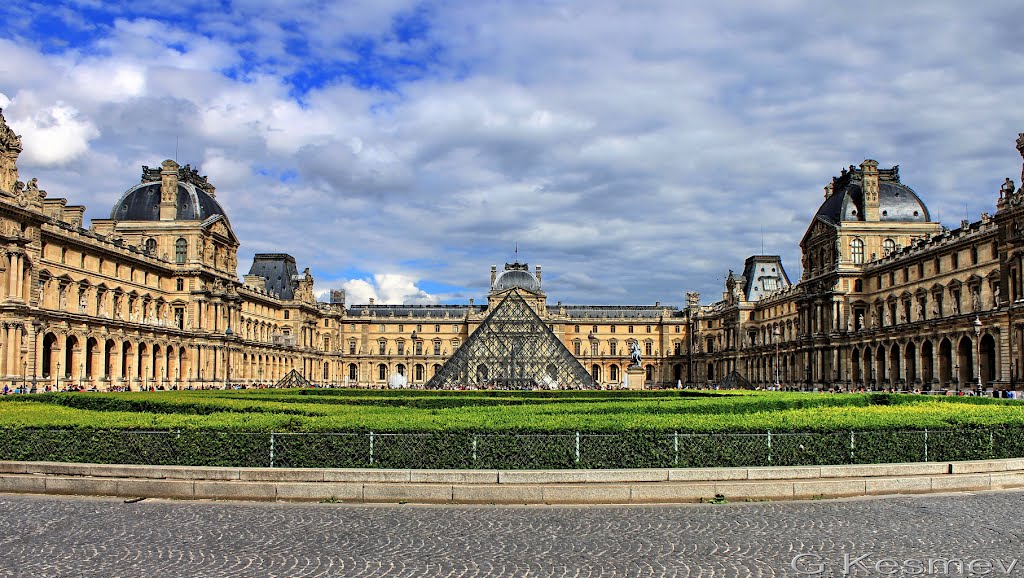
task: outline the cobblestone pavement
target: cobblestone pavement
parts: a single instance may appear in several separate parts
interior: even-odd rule
[[[15,576],[707,576],[842,575],[846,554],[852,560],[868,555],[850,566],[851,576],[878,576],[893,569],[885,557],[900,565],[895,575],[961,575],[955,562],[943,571],[943,557],[975,562],[976,574],[1024,576],[1024,491],[778,503],[751,503],[642,507],[470,507],[148,501],[131,504],[115,499],[0,495],[0,576]],[[939,561],[919,573],[904,560]],[[800,574],[791,566],[796,555],[803,554],[796,566],[807,573],[822,565],[823,574]]]

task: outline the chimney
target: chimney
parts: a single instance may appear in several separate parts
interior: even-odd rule
[[[175,161],[168,159],[161,164],[161,196],[159,206],[159,216],[161,221],[175,220],[176,216],[176,205],[178,185],[178,172],[179,166]]]
[[[496,278],[496,273],[497,269],[496,265],[492,265],[490,271],[490,277],[491,289],[495,288],[494,287],[495,282]]]
[[[873,160],[868,159],[861,163],[860,167],[862,175],[863,202],[864,220],[870,222],[877,222],[880,220],[879,197],[879,183],[878,162]]]
[[[824,189],[824,199],[829,199],[832,195],[834,191],[834,186],[831,182],[825,186]]]
[[[538,282],[538,285],[540,285],[542,280],[542,267],[538,265],[538,266],[535,267],[535,276]]]

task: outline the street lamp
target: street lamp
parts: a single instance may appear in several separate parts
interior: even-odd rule
[[[23,360],[23,384],[21,390],[23,394],[28,393],[27,388],[27,360]]]
[[[954,372],[953,379],[955,387],[956,394],[959,395],[959,365],[957,361],[954,367]]]
[[[776,348],[775,365],[775,387],[776,391],[780,390],[780,373],[779,360],[780,358],[779,353],[781,334],[779,327],[777,325],[774,329],[773,334],[775,341]]]
[[[977,359],[976,363],[977,371],[977,388],[979,396],[982,392],[983,388],[980,369],[981,353],[980,335],[982,327],[982,323],[980,320],[980,316],[976,316],[974,323],[974,330],[976,335],[977,347]]]
[[[61,368],[61,365],[59,361],[58,361],[56,365],[55,384],[55,390],[59,392],[59,380]]]

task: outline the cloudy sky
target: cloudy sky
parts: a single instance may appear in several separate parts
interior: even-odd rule
[[[0,4],[0,106],[26,145],[19,164],[23,178],[37,176],[43,189],[88,207],[87,218],[104,218],[120,194],[139,180],[140,168],[175,156],[208,174],[241,242],[240,275],[256,252],[287,251],[315,273],[318,289],[346,288],[351,302],[461,302],[487,294],[490,265],[510,261],[517,242],[521,259],[543,266],[548,300],[582,304],[683,304],[685,290],[700,290],[706,303],[719,298],[725,273],[760,251],[781,254],[794,281],[800,274],[798,243],[822,198],[822,187],[843,167],[872,157],[886,167],[899,163],[902,179],[922,196],[935,217],[952,227],[993,208],[1003,177],[1018,179],[1022,161],[1012,145],[1024,126],[1023,3],[993,2],[647,1],[297,1],[293,0],[80,2],[40,3],[22,0]]]

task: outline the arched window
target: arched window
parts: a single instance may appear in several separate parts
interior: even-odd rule
[[[856,238],[851,241],[851,255],[854,264],[864,264],[864,242],[860,239]]]
[[[155,254],[157,249],[157,242],[154,238],[150,238],[145,241],[145,246],[147,253],[151,254]]]
[[[187,250],[187,241],[183,238],[179,238],[175,243],[175,262],[178,264],[184,264],[186,260]]]
[[[381,364],[378,366],[379,376],[379,380],[384,382],[387,378],[388,370],[386,365]]]
[[[883,256],[888,256],[895,252],[896,248],[896,244],[894,240],[886,238],[883,244]]]
[[[350,381],[358,381],[358,366],[355,364],[349,364],[348,371],[348,376]]]

